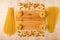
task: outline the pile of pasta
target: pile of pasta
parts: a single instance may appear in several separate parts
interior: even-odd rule
[[[33,31],[28,30],[30,31],[26,30],[21,30],[23,31],[20,30],[18,31],[16,32],[18,32],[18,36],[21,37],[40,37],[40,36],[44,37],[44,32],[40,31],[32,30]]]

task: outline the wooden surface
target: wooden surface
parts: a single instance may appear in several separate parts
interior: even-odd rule
[[[23,15],[21,16],[16,15],[16,20],[17,24],[22,25],[23,26],[22,30],[44,30],[41,28],[44,28],[39,25],[43,24],[45,29],[45,21],[46,19],[45,18],[41,18],[39,15],[39,12],[41,11],[35,10],[29,10],[27,11],[23,11]],[[21,27],[20,26],[20,28],[21,28]]]

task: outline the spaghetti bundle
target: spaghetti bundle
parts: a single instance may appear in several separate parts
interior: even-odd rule
[[[8,8],[7,16],[6,19],[4,27],[4,33],[11,36],[12,35],[15,33],[16,29],[15,24],[14,13],[14,8]]]
[[[47,10],[47,18],[48,26],[48,30],[49,32],[53,32],[54,30],[57,19],[57,18],[59,11],[58,7],[48,7]]]

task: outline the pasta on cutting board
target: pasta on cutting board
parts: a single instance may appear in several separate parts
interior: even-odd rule
[[[54,31],[57,19],[58,14],[59,12],[59,8],[57,7],[53,7],[53,6],[46,8],[45,5],[40,3],[41,4],[35,3],[36,4],[32,3],[34,4],[28,3],[29,4],[25,3],[26,4],[22,3],[19,3],[19,8],[20,6],[19,10],[16,10],[16,14],[15,18],[16,16],[16,20],[15,22],[14,13],[14,8],[8,8],[8,11],[5,23],[4,28],[4,33],[11,36],[12,35],[17,31],[18,35],[18,36],[22,37],[29,36],[27,37],[34,36],[34,37],[37,36],[35,37],[40,36],[44,36],[46,29],[47,28],[49,33],[55,32]],[[34,8],[31,7],[32,5],[33,7]],[[16,21],[16,25],[15,23]]]

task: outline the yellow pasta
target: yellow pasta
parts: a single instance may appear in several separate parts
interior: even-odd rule
[[[48,31],[51,32],[49,33],[54,32],[54,30],[57,18],[59,11],[58,7],[48,7],[46,11],[47,13],[47,17],[48,27]]]
[[[45,18],[46,17],[46,13],[43,11],[44,12],[40,12],[39,15],[41,18]]]
[[[8,8],[8,11],[5,23],[4,28],[4,33],[10,36],[14,34],[16,30],[15,24],[14,13],[14,8]]]

